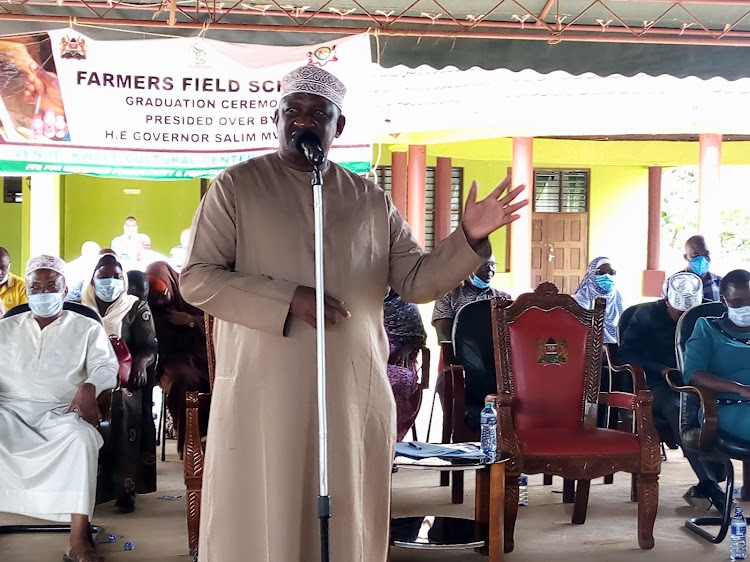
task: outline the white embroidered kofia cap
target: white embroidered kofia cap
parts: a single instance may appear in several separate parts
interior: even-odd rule
[[[343,100],[346,93],[346,88],[342,82],[332,74],[325,70],[317,66],[308,64],[291,71],[282,78],[281,85],[281,98],[296,93],[306,93],[318,95],[330,101],[342,109],[343,105]]]
[[[29,260],[26,269],[26,276],[28,276],[35,271],[41,269],[48,269],[56,272],[64,276],[66,263],[61,258],[49,255],[40,255]]]
[[[670,305],[677,310],[682,311],[686,311],[702,303],[703,297],[703,284],[701,279],[697,275],[690,272],[680,272],[671,276],[667,281],[667,287],[666,296]]]

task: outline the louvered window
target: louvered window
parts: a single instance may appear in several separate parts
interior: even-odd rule
[[[23,198],[22,193],[23,178],[19,177],[10,177],[0,178],[0,182],[2,182],[3,188],[3,203],[22,203]]]
[[[534,175],[535,180],[534,191],[534,212],[562,212],[579,213],[588,212],[589,172],[585,170],[535,170]]]
[[[426,172],[425,201],[425,249],[432,250],[435,245],[435,191],[436,167],[427,167]],[[451,230],[457,228],[461,220],[462,208],[463,168],[453,167],[451,171]],[[390,195],[392,182],[391,166],[378,166],[378,185]]]

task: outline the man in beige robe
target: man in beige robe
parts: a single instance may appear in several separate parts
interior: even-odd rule
[[[282,95],[276,117],[280,150],[226,169],[214,180],[195,216],[181,287],[185,299],[215,317],[216,379],[213,391],[203,488],[199,556],[201,562],[310,562],[320,558],[319,526],[316,517],[318,466],[313,198],[310,165],[294,144],[301,131],[311,130],[319,137],[325,154],[344,128],[341,106],[345,87],[322,68],[307,66],[292,72],[282,80]],[[435,300],[456,286],[491,255],[487,235],[517,217],[512,213],[526,203],[511,204],[520,189],[501,197],[509,182],[505,180],[489,198],[477,203],[473,184],[461,227],[428,254],[421,249],[387,194],[374,184],[326,160],[323,175],[326,304],[328,445],[331,504],[330,543],[332,562],[385,562],[388,549],[391,466],[396,436],[395,405],[386,375],[388,347],[383,327],[382,300],[389,284],[407,301],[424,302]]]

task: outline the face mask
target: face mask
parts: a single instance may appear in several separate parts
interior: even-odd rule
[[[708,271],[710,266],[710,258],[703,256],[697,256],[689,261],[690,270],[697,275],[701,276],[705,275]]]
[[[38,293],[36,294],[28,295],[28,300],[29,308],[35,316],[42,318],[49,318],[57,315],[63,308],[63,293]]]
[[[122,279],[106,278],[96,279],[94,281],[95,295],[104,302],[110,303],[115,301],[122,293],[124,289],[124,282]]]
[[[615,286],[615,281],[612,275],[608,274],[603,274],[601,275],[597,275],[595,279],[597,284],[600,288],[606,292],[610,292]]]
[[[490,283],[488,281],[484,281],[475,275],[473,273],[470,277],[470,281],[472,285],[479,289],[486,289],[490,287]]]
[[[4,285],[7,281],[9,277],[10,276],[6,274],[1,280],[0,278],[0,285]]]
[[[744,328],[750,327],[750,306],[743,306],[745,307],[731,308],[731,307],[727,309],[728,315],[729,320],[734,324],[739,327]]]

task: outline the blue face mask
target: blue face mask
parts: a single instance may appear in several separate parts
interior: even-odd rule
[[[710,258],[703,256],[697,256],[689,260],[690,270],[697,275],[702,276],[706,274],[709,270],[710,264]]]
[[[35,316],[42,318],[50,318],[59,314],[63,307],[63,293],[37,293],[28,295],[28,300],[29,308]]]
[[[486,289],[490,287],[490,283],[487,281],[485,281],[476,276],[477,275],[472,274],[469,279],[472,285],[479,289]]]
[[[613,276],[609,274],[603,274],[601,275],[596,275],[595,279],[598,286],[605,292],[609,292],[613,289],[615,285],[615,281]]]
[[[121,295],[124,290],[124,282],[122,279],[108,278],[94,279],[94,287],[96,296],[102,301],[110,303],[115,301]]]

